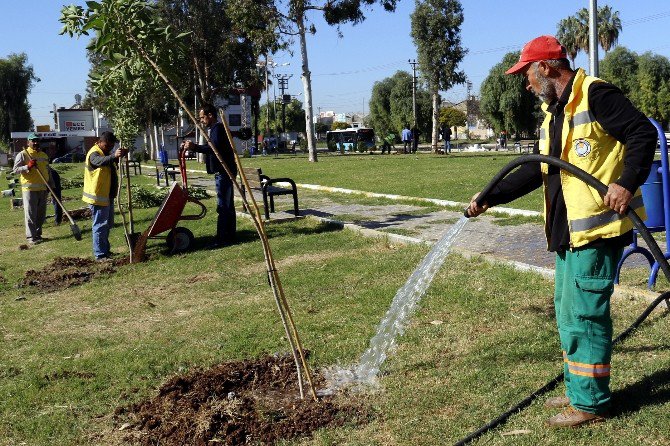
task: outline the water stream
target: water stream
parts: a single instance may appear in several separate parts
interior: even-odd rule
[[[397,292],[387,312],[378,327],[376,334],[371,338],[369,347],[362,355],[357,365],[346,369],[340,368],[326,371],[326,376],[330,386],[323,393],[332,393],[338,388],[361,385],[370,385],[375,383],[377,375],[382,365],[395,346],[397,336],[402,334],[410,318],[418,303],[430,285],[434,277],[439,270],[448,254],[455,239],[469,219],[462,216],[435,244],[411,275],[406,282]]]

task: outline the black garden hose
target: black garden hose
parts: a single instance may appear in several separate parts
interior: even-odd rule
[[[530,154],[518,158],[512,161],[499,172],[480,193],[476,201],[480,205],[486,201],[486,197],[497,184],[508,174],[520,165],[531,162],[542,162],[563,169],[581,180],[598,191],[603,196],[607,193],[608,187],[591,175],[579,168],[567,162],[557,158],[538,154]],[[508,418],[526,408],[538,397],[550,391],[563,381],[564,375],[562,372],[514,406],[496,418],[455,443],[455,446],[465,445],[489,431],[506,422]],[[634,225],[645,241],[668,281],[670,281],[670,267],[663,253],[647,228],[635,211],[628,207],[626,214],[632,221]],[[670,290],[658,296],[631,325],[613,340],[613,346],[627,338],[649,315],[662,301],[670,299]],[[467,208],[464,214],[468,217]]]

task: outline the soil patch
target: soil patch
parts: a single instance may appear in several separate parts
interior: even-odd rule
[[[28,270],[19,285],[25,287],[30,286],[46,291],[52,291],[64,289],[73,286],[80,285],[89,281],[94,277],[100,275],[107,275],[116,272],[117,268],[128,263],[128,259],[124,258],[114,259],[107,262],[97,262],[92,259],[73,257],[56,257],[51,264],[38,271],[34,270]]]
[[[369,416],[360,404],[324,396],[317,402],[308,396],[302,401],[297,390],[295,365],[291,356],[269,356],[257,360],[225,363],[206,370],[199,370],[176,376],[167,381],[152,399],[115,410],[115,421],[126,434],[124,441],[147,445],[187,445],[200,446],[216,444],[235,445],[255,444],[272,445],[279,441],[308,435],[316,429],[327,426],[340,426],[346,423],[361,423]]]
[[[92,214],[91,209],[87,207],[85,208],[81,208],[75,209],[68,211],[71,217],[75,220],[87,219],[91,218]]]

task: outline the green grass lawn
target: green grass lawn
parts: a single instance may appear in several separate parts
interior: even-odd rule
[[[248,220],[238,219],[239,244],[214,251],[200,249],[213,237],[215,213],[213,199],[204,200],[210,211],[204,220],[183,223],[196,234],[196,250],[178,256],[167,255],[162,240],[149,240],[147,263],[126,266],[81,286],[50,292],[15,287],[29,269],[39,270],[58,256],[91,257],[90,222],[80,222],[85,240],[74,242],[67,224],[57,227],[47,223],[43,234],[51,240],[26,251],[17,248],[23,239],[23,212],[9,210],[9,199],[1,198],[0,251],[0,331],[3,343],[0,358],[0,445],[118,445],[111,432],[119,427],[111,420],[115,409],[154,395],[159,385],[175,374],[227,361],[289,351],[265,275],[261,244]],[[320,430],[311,438],[288,443],[306,445],[449,445],[513,405],[563,369],[551,304],[552,283],[537,275],[451,254],[434,281],[397,348],[384,366],[379,389],[359,396],[372,413],[369,424]],[[354,363],[364,350],[395,293],[428,250],[423,246],[398,247],[380,239],[367,239],[348,231],[306,219],[267,227],[286,294],[314,368]],[[670,333],[666,311],[658,311],[614,354],[612,384],[616,406],[615,417],[608,423],[580,430],[547,430],[542,423],[555,412],[545,410],[539,401],[511,419],[507,425],[486,435],[473,444],[514,445],[670,445]],[[398,170],[416,160],[413,171],[443,162],[445,173],[452,159],[421,157],[417,160],[397,157],[323,157],[317,166],[290,159],[250,160],[272,175],[319,178],[308,170],[338,166],[337,181],[346,181],[343,171],[348,169],[353,181],[381,191],[383,186],[356,177],[372,164],[379,181],[387,181],[379,162]],[[642,299],[618,299],[612,304],[617,332],[630,323],[647,304]],[[157,209],[136,209],[137,229],[145,230]],[[114,252],[125,252],[119,218],[110,238]],[[80,207],[80,189],[66,190],[68,207]],[[488,171],[478,188],[498,169],[485,160]],[[512,437],[500,435],[515,429],[530,432]],[[63,175],[76,177],[81,166],[75,166]],[[417,190],[408,182],[393,187]]]

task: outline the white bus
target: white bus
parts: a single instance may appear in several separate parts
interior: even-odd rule
[[[374,130],[370,128],[357,127],[359,128],[351,128],[328,131],[326,135],[327,146],[330,151],[342,150],[345,151],[352,151],[356,146],[360,151],[363,144],[364,150],[371,150],[375,145],[375,137]]]

